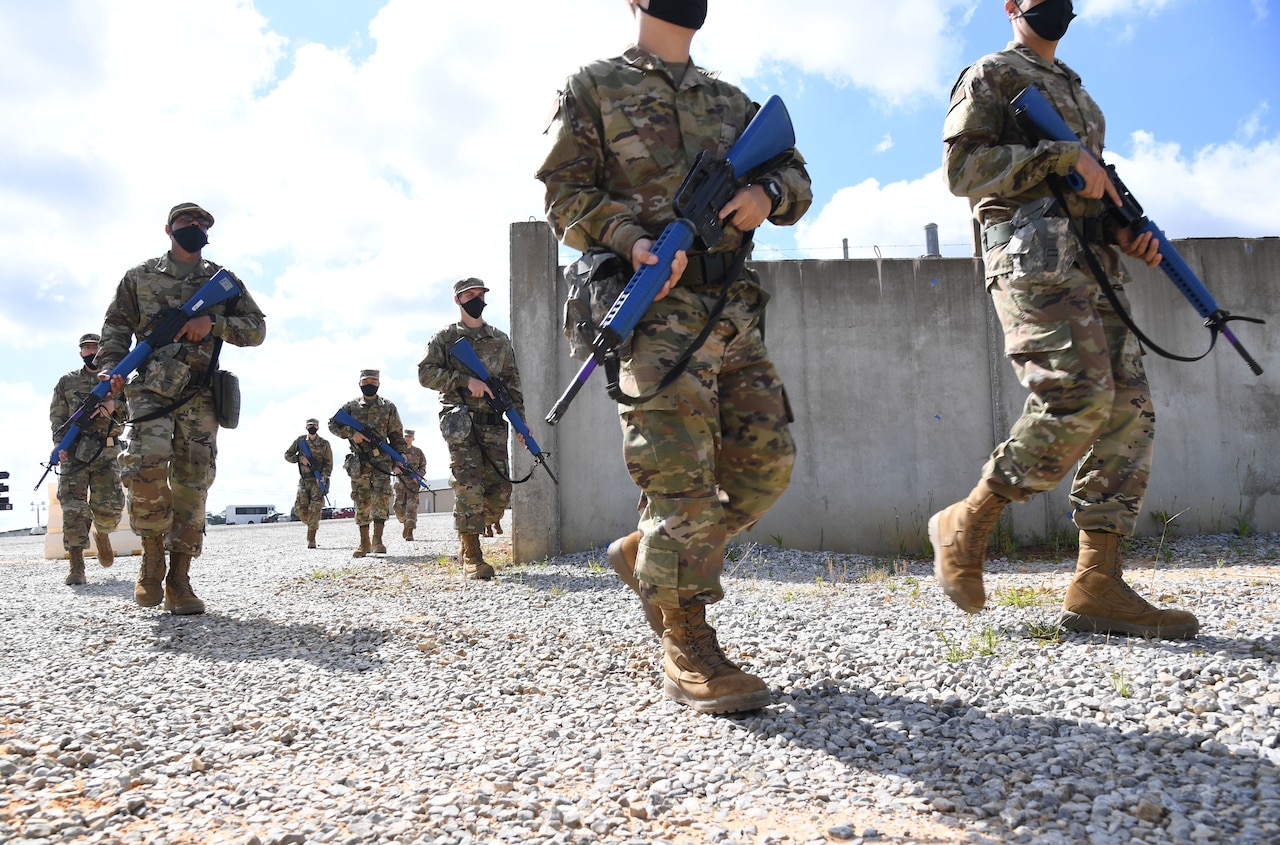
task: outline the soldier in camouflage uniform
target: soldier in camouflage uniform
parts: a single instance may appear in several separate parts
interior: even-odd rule
[[[506,334],[481,319],[487,288],[479,279],[467,278],[454,284],[454,302],[459,306],[460,320],[435,334],[417,368],[421,386],[441,391],[441,430],[450,450],[451,484],[455,492],[454,523],[461,542],[460,558],[467,578],[485,580],[493,577],[495,571],[483,558],[479,537],[502,533],[500,521],[509,503],[512,487],[509,474],[507,425],[504,416],[494,411],[487,400],[493,391],[453,359],[449,349],[464,336],[491,375],[505,382],[517,411],[523,418],[524,408],[520,379],[511,342]]]
[[[1121,285],[1129,279],[1115,248],[1152,266],[1159,263],[1158,245],[1146,233],[1136,238],[1104,215],[1104,198],[1118,202],[1117,192],[1097,160],[1103,152],[1104,119],[1075,72],[1054,57],[1057,45],[1073,15],[1070,0],[1006,0],[1015,38],[1004,51],[986,56],[965,71],[956,84],[944,128],[944,168],[951,192],[969,198],[982,232],[987,284],[1005,334],[1005,349],[1023,386],[1030,391],[1024,411],[987,463],[978,484],[968,497],[935,514],[928,523],[937,577],[946,594],[966,612],[979,612],[986,601],[981,572],[989,535],[1005,505],[1054,488],[1079,461],[1070,493],[1081,538],[1077,571],[1066,595],[1059,624],[1071,629],[1169,637],[1194,637],[1199,623],[1189,611],[1157,609],[1138,596],[1122,579],[1121,541],[1133,533],[1149,479],[1154,431],[1154,413],[1138,341],[1106,300],[1081,251],[1090,249],[1125,302]],[[1030,84],[1039,88],[1083,142],[1031,142],[1017,126],[1009,103]],[[1060,179],[1074,169],[1085,181],[1085,189],[1075,194]],[[1056,184],[1067,207],[1053,197]]]
[[[359,382],[362,397],[346,403],[342,408],[363,425],[366,433],[362,433],[333,419],[329,420],[329,429],[334,435],[349,441],[350,451],[344,463],[351,480],[352,496],[355,504],[356,520],[360,535],[360,545],[353,553],[353,557],[364,557],[370,553],[385,554],[387,550],[383,541],[383,529],[388,518],[392,489],[391,479],[395,468],[395,462],[375,445],[377,439],[384,439],[394,450],[402,455],[406,447],[400,416],[394,404],[378,395],[381,371],[374,369],[361,370]]]
[[[414,479],[396,467],[396,478],[394,498],[394,511],[402,526],[402,538],[412,542],[420,499],[421,485]],[[426,467],[425,455],[420,448],[414,446],[415,431],[406,429],[403,434],[407,448],[402,454],[410,468],[420,476],[424,475]]]
[[[85,585],[84,551],[89,545],[89,529],[92,524],[99,563],[104,567],[112,567],[114,556],[109,534],[118,527],[123,509],[123,493],[117,461],[123,428],[124,406],[109,395],[87,418],[80,421],[81,431],[70,451],[62,450],[58,455],[60,470],[57,494],[63,512],[63,545],[70,559],[69,572],[64,582],[68,585]],[[100,335],[89,333],[80,337],[79,349],[83,367],[62,376],[55,387],[50,407],[50,420],[55,443],[61,442],[66,422],[100,383],[96,360]]]
[[[722,598],[721,576],[726,541],[755,525],[788,486],[795,454],[782,382],[766,351],[759,321],[767,298],[751,270],[726,278],[746,235],[768,219],[778,226],[796,223],[812,203],[810,181],[800,154],[794,148],[740,187],[722,212],[726,233],[710,254],[677,254],[665,287],[639,323],[622,358],[622,386],[631,396],[652,389],[707,322],[707,315],[725,285],[730,286],[726,305],[709,337],[675,384],[647,403],[619,406],[627,468],[641,490],[639,530],[611,544],[608,558],[623,579],[638,593],[650,624],[663,640],[666,694],[705,713],[758,709],[772,701],[766,684],[728,661],[705,617],[705,606]],[[552,128],[553,147],[536,176],[545,183],[547,216],[559,238],[575,249],[606,248],[634,269],[658,261],[649,249],[674,216],[672,198],[700,150],[724,157],[759,108],[745,93],[693,64],[688,48],[706,13],[706,2],[672,0],[631,1],[640,37],[622,56],[595,62],[568,78]]]
[[[318,435],[319,425],[318,418],[307,419],[305,426],[307,434],[292,441],[284,456],[286,461],[297,464],[300,476],[293,510],[308,527],[307,540],[308,548],[317,548],[317,533],[333,468],[333,455],[332,448],[328,441]],[[313,470],[318,470],[325,486],[322,490]],[[303,449],[303,443],[312,456],[309,461]]]
[[[195,594],[189,581],[190,561],[200,555],[205,531],[207,491],[215,478],[218,424],[209,383],[211,362],[222,341],[238,346],[257,346],[265,340],[265,316],[238,278],[242,293],[208,313],[188,320],[171,344],[156,349],[125,386],[122,376],[111,377],[111,391],[125,390],[133,431],[128,447],[121,459],[121,475],[128,494],[131,528],[142,538],[143,556],[134,591],[136,603],[149,608],[164,600],[166,608],[179,615],[204,613],[204,604]],[[103,378],[128,354],[134,338],[144,338],[153,320],[167,309],[178,309],[222,267],[200,257],[215,218],[196,203],[181,203],[170,210],[165,228],[170,240],[170,250],[127,271],[105,315],[98,359]],[[169,549],[169,566],[166,574],[165,548]]]

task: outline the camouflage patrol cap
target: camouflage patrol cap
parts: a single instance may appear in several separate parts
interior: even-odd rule
[[[100,342],[100,336],[95,333],[85,333],[79,339],[79,346],[83,346],[90,343],[96,344]]]
[[[320,422],[315,418],[308,418],[306,421],[306,425],[314,424],[318,426]]]
[[[196,203],[188,202],[177,204],[172,208],[168,214],[167,223],[171,224],[178,215],[185,213],[191,214],[194,216],[203,216],[209,220],[209,225],[212,226],[214,222],[214,216]]]
[[[360,380],[369,379],[380,380],[380,370],[376,369],[364,369],[360,371]]]
[[[455,297],[465,291],[478,288],[484,291],[488,291],[489,289],[484,282],[476,278],[467,278],[457,281],[454,285],[454,291]]]
[[[404,429],[404,437],[415,437],[415,431],[411,429]]]

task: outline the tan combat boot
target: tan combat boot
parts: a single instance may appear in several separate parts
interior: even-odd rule
[[[82,585],[86,583],[84,558],[83,556],[84,550],[81,548],[73,548],[68,550],[70,561],[69,572],[64,582],[67,586]]]
[[[103,568],[108,568],[112,566],[114,562],[114,553],[110,538],[109,533],[95,530],[95,541],[98,561]]]
[[[142,537],[142,560],[140,565],[134,590],[135,603],[143,607],[152,607],[157,605],[164,599],[164,587],[163,582],[166,572],[165,549],[165,536]]]
[[[494,577],[495,569],[484,560],[478,534],[461,534],[461,555],[464,571],[464,578],[472,580],[488,580]]]
[[[402,539],[409,541],[413,541],[413,529],[406,525],[402,526]]]
[[[307,536],[307,546],[309,549],[313,549],[317,548],[317,542],[316,538],[317,532],[317,528],[313,527],[308,527]]]
[[[358,548],[353,551],[353,558],[363,558],[371,551],[370,534],[370,530],[368,525],[359,525],[360,543]]]
[[[1191,638],[1197,635],[1199,627],[1197,618],[1188,611],[1158,609],[1141,597],[1123,580],[1121,554],[1123,537],[1113,533],[1081,531],[1077,570],[1067,591],[1058,623],[1062,628],[1090,633],[1110,632],[1158,638]]]
[[[639,531],[635,531],[625,537],[612,541],[607,550],[608,560],[621,579],[639,598],[645,618],[652,630],[660,637],[665,632],[661,613],[640,591],[640,585],[634,572],[638,551],[638,547],[643,534]]]
[[[928,533],[935,555],[935,577],[944,592],[955,604],[968,613],[978,613],[985,606],[985,591],[983,585],[983,563],[990,535],[1000,515],[1010,500],[998,494],[983,479],[966,498],[933,515],[928,522]]]
[[[768,687],[760,678],[745,672],[729,660],[720,648],[714,630],[706,622],[705,605],[697,604],[687,608],[660,608],[665,628],[662,638],[664,657],[664,691],[667,696],[702,713],[732,713],[756,710],[769,705],[772,700]]]
[[[165,581],[165,609],[170,611],[175,615],[196,615],[205,613],[205,603],[195,595],[189,580],[190,554],[170,552],[170,569]]]
[[[373,521],[372,552],[378,554],[386,554],[387,550],[383,540],[383,532],[386,521]]]

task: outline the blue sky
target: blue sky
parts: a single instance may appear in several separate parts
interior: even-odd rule
[[[95,328],[124,270],[166,249],[163,214],[176,201],[201,201],[218,217],[206,255],[238,272],[268,315],[268,341],[256,350],[225,349],[224,365],[241,375],[246,400],[240,429],[222,433],[212,511],[236,502],[291,506],[296,475],[281,457],[307,416],[328,417],[356,392],[359,369],[382,368],[384,391],[419,435],[432,479],[447,476],[446,452],[435,427],[436,395],[417,386],[415,365],[430,334],[456,317],[449,286],[459,277],[477,275],[491,283],[490,321],[508,325],[508,224],[542,216],[541,186],[531,178],[547,146],[543,130],[561,80],[582,62],[622,51],[635,32],[623,0],[511,0],[443,5],[411,0],[46,0],[40,4],[0,0],[0,93],[6,108],[0,139],[0,388],[10,435],[0,442],[0,469],[9,469],[13,513],[0,513],[0,531],[34,524],[32,485],[48,452],[47,406],[54,382],[77,362],[76,337]],[[853,257],[911,257],[924,252],[923,225],[937,223],[945,254],[970,255],[967,204],[947,194],[940,175],[940,132],[950,86],[965,65],[1008,42],[1010,27],[997,0],[795,0],[711,0],[709,21],[694,43],[694,59],[746,88],[759,100],[778,93],[787,103],[814,180],[815,205],[799,226],[760,232],[756,258],[839,258],[846,237]],[[1280,236],[1279,28],[1274,0],[1083,0],[1058,56],[1079,72],[1108,117],[1108,157],[1156,221],[1172,236]],[[335,477],[338,504],[348,504],[346,478]]]

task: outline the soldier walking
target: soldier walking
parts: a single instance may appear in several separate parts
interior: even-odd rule
[[[402,538],[412,542],[420,500],[421,485],[397,466],[395,469],[396,477],[394,501],[394,510],[398,520],[402,525]],[[406,429],[403,436],[408,448],[402,453],[410,469],[419,476],[424,476],[426,468],[426,458],[422,450],[414,445],[415,431]]]
[[[111,392],[125,391],[133,431],[121,460],[121,481],[127,489],[131,528],[142,540],[143,556],[134,590],[135,602],[147,608],[165,601],[165,608],[178,615],[201,614],[206,608],[190,586],[190,562],[201,554],[205,531],[207,494],[216,474],[218,420],[211,387],[212,365],[223,342],[242,347],[261,345],[266,335],[265,317],[244,285],[233,275],[242,292],[212,312],[189,319],[170,344],[155,350],[126,385],[123,376],[110,377]],[[196,203],[181,203],[170,210],[165,227],[171,247],[164,255],[146,261],[125,273],[105,314],[98,357],[101,380],[126,356],[135,337],[142,340],[155,317],[168,310],[181,308],[222,267],[200,256],[215,218]]]
[[[306,419],[306,435],[293,441],[284,456],[286,461],[297,464],[300,476],[293,510],[307,526],[307,546],[312,549],[317,548],[317,533],[333,468],[333,456],[331,444],[319,435],[319,421],[315,418]],[[323,489],[315,474],[318,469],[323,485]]]
[[[124,500],[117,461],[123,427],[124,405],[109,395],[83,423],[70,455],[66,450],[58,452],[60,470],[57,493],[63,515],[63,545],[70,558],[69,572],[65,580],[66,585],[86,584],[84,554],[89,544],[89,530],[92,525],[99,563],[104,567],[113,566],[114,553],[109,535],[119,526]],[[62,376],[55,387],[50,408],[50,419],[55,443],[60,441],[67,421],[99,384],[97,357],[100,339],[98,334],[86,333],[79,338],[79,350],[83,366]]]
[[[360,558],[371,553],[386,554],[383,532],[389,513],[395,462],[376,446],[376,439],[383,439],[397,452],[403,454],[406,448],[400,416],[395,405],[379,395],[380,370],[366,369],[360,372],[359,385],[362,396],[346,403],[342,408],[364,427],[365,434],[331,419],[328,425],[333,435],[349,441],[350,452],[344,461],[344,466],[350,477],[360,539],[359,545],[353,552],[353,557]]]
[[[641,493],[639,529],[609,546],[609,562],[640,598],[651,626],[663,638],[666,695],[705,713],[754,710],[772,701],[766,684],[728,660],[706,618],[706,607],[724,597],[721,582],[726,541],[756,524],[788,486],[795,455],[783,385],[765,347],[760,322],[767,296],[742,262],[749,256],[749,234],[767,219],[780,226],[797,222],[811,204],[810,180],[800,155],[793,147],[739,187],[720,214],[726,230],[712,252],[676,252],[666,284],[638,324],[621,359],[621,387],[632,396],[650,393],[703,330],[723,292],[723,309],[684,373],[667,389],[640,404],[619,404],[624,459]],[[568,247],[610,250],[632,271],[660,260],[650,250],[665,227],[677,218],[671,201],[699,151],[724,157],[760,108],[742,91],[695,65],[689,46],[707,13],[707,0],[631,0],[638,41],[622,55],[588,64],[567,80],[552,128],[553,147],[536,175],[545,185],[547,219]]]
[[[1013,42],[969,67],[956,82],[944,126],[944,169],[951,192],[969,199],[982,232],[987,286],[1004,331],[1006,351],[1022,385],[1031,392],[1006,441],[995,448],[968,496],[930,517],[928,531],[935,553],[935,574],[946,595],[963,610],[975,614],[985,606],[983,567],[989,537],[1005,506],[1054,488],[1075,468],[1070,496],[1080,543],[1076,574],[1066,593],[1059,623],[1067,629],[1178,638],[1195,637],[1199,626],[1192,612],[1154,607],[1123,581],[1122,540],[1133,533],[1147,488],[1153,453],[1155,414],[1139,341],[1104,295],[1096,272],[1108,278],[1122,304],[1128,305],[1122,286],[1129,278],[1116,249],[1153,267],[1160,263],[1157,240],[1122,229],[1105,212],[1104,196],[1118,203],[1118,193],[1100,162],[1104,143],[1105,119],[1074,71],[1056,58],[1056,50],[1074,14],[1070,0],[1005,0],[1004,9],[1013,29]],[[1082,142],[1039,142],[1026,138],[1008,106],[1028,85],[1038,87]],[[1080,193],[1064,189],[1060,178],[1074,169],[1086,183]]]
[[[509,473],[507,424],[503,415],[494,411],[486,399],[493,396],[489,386],[453,360],[449,350],[460,339],[465,337],[487,370],[505,383],[518,413],[523,417],[524,405],[514,351],[509,336],[482,320],[487,288],[479,278],[465,278],[454,284],[454,301],[459,309],[459,321],[439,331],[431,340],[417,369],[421,386],[441,392],[441,430],[450,451],[451,484],[455,494],[453,517],[461,545],[460,556],[467,579],[488,580],[495,574],[492,566],[484,560],[479,538],[502,532],[500,521],[510,501],[512,486]]]

